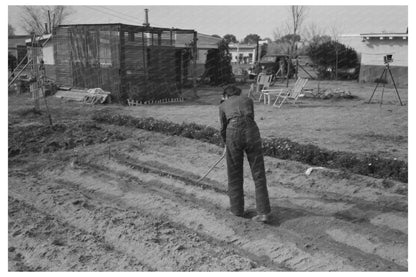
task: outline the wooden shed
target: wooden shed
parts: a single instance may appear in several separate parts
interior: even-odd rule
[[[98,87],[111,92],[113,98],[123,103],[127,99],[132,99],[140,101],[178,97],[188,77],[190,62],[192,50],[196,48],[196,31],[190,30],[119,24],[98,24],[62,25],[55,29],[53,33],[54,57],[56,82],[61,85],[80,88],[93,88]],[[185,47],[175,47],[175,37],[181,34],[192,34],[194,39]]]

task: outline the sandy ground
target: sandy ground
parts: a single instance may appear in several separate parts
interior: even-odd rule
[[[327,82],[321,81],[319,85],[320,89],[334,89],[348,90],[358,98],[351,100],[324,100],[300,99],[299,105],[285,105],[280,109],[260,103],[255,103],[255,116],[261,132],[262,137],[284,137],[300,143],[309,143],[332,150],[362,153],[377,153],[385,157],[407,160],[408,154],[408,120],[407,89],[399,88],[399,94],[405,106],[400,106],[394,88],[386,88],[384,92],[383,105],[380,105],[382,91],[378,88],[370,105],[367,103],[375,86],[371,84],[361,84],[354,82]],[[196,103],[185,103],[181,105],[154,105],[135,107],[125,107],[119,112],[138,117],[151,117],[168,120],[180,123],[185,122],[194,122],[214,127],[219,129],[218,106],[221,90],[214,92],[210,89],[202,89],[197,92],[202,98]],[[318,81],[309,81],[305,87],[317,90]],[[248,92],[248,85],[242,86],[243,93]]]
[[[247,164],[245,170],[246,218],[229,215],[225,163],[221,162],[203,182],[196,181],[221,155],[222,149],[213,145],[180,137],[169,137],[161,134],[130,128],[95,123],[89,120],[90,112],[114,107],[92,106],[50,100],[55,122],[63,125],[50,131],[43,116],[29,112],[30,101],[22,97],[9,97],[9,146],[19,146],[20,152],[16,151],[9,155],[8,212],[8,235],[9,271],[408,271],[408,207],[407,184],[389,180],[384,180],[327,169],[314,170],[308,177],[305,172],[309,165],[266,157],[266,170],[272,209],[272,221],[267,225],[253,222],[249,219],[255,214],[254,188]],[[160,107],[115,107],[113,111],[155,114]],[[165,105],[165,115],[175,108],[177,116],[169,119],[180,121],[178,114],[197,108],[190,104],[178,106]],[[395,112],[388,125],[394,125],[400,112],[398,107],[391,105]],[[278,111],[270,108],[271,113],[305,111],[294,107]],[[217,110],[215,106],[201,105],[200,113]],[[327,147],[337,147],[332,145],[334,131],[329,133]],[[261,108],[266,113],[269,108],[258,104],[256,108],[258,118]],[[207,120],[201,115],[193,118],[196,122]],[[348,130],[360,134],[363,129]]]

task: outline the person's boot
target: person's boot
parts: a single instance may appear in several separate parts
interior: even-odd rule
[[[271,215],[270,213],[268,214],[261,214],[257,215],[252,218],[253,221],[258,222],[266,223],[270,221],[271,219]]]

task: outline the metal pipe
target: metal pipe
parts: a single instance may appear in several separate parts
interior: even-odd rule
[[[146,9],[145,10],[145,23],[143,25],[147,27],[149,27],[150,26],[148,18],[148,11],[150,10]]]

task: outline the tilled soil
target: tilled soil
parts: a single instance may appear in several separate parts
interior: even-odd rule
[[[88,122],[83,125],[68,125],[74,140],[81,142],[69,148],[62,144],[50,151],[38,151],[55,136],[52,132],[32,140],[24,140],[25,151],[17,152],[9,158],[9,271],[407,271],[408,230],[407,225],[407,184],[389,180],[383,180],[326,169],[315,169],[309,176],[304,173],[308,165],[266,157],[266,170],[272,209],[271,224],[254,223],[250,219],[255,213],[254,188],[249,169],[245,167],[246,216],[242,218],[231,215],[228,210],[227,181],[224,160],[219,164],[203,182],[196,182],[221,155],[223,149],[209,144],[180,137],[169,137],[161,134],[115,126],[96,124],[97,136],[88,143],[82,143],[92,129]],[[24,126],[14,126],[10,135],[22,132]],[[18,148],[11,140],[9,147]]]

